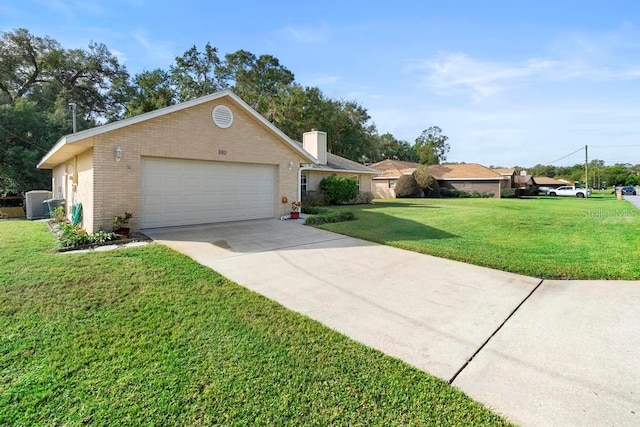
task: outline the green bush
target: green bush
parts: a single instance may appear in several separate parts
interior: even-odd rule
[[[419,197],[421,193],[421,189],[419,185],[413,175],[403,175],[397,180],[395,188],[395,192],[396,198],[412,198]]]
[[[357,197],[358,193],[357,180],[353,178],[342,177],[338,176],[330,176],[322,179],[320,183],[320,189],[326,196],[330,204],[342,204],[347,203]]]
[[[517,196],[516,192],[517,193],[515,188],[503,188],[500,193],[501,198],[516,198]]]
[[[343,222],[348,221],[354,220],[357,218],[353,212],[344,210],[331,210],[324,213],[318,215],[314,215],[307,218],[304,225],[319,225],[329,223]]]
[[[330,211],[328,208],[321,207],[313,205],[307,205],[303,203],[302,209],[302,213],[310,215],[317,215],[326,213]]]
[[[325,193],[321,191],[306,191],[302,197],[302,201],[304,205],[311,206],[326,206],[330,205],[330,201]]]
[[[351,200],[349,204],[371,204],[373,200],[373,194],[370,192],[362,192],[358,194],[358,195],[355,199]]]

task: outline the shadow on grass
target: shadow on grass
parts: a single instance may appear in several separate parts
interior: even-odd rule
[[[408,241],[414,241],[459,238],[460,236],[435,228],[413,220],[377,212],[373,209],[366,209],[356,214],[359,216],[367,216],[367,220],[363,222],[355,221],[332,224],[326,227],[321,227],[332,231],[358,238],[386,244],[391,242]]]
[[[364,209],[386,208],[390,207],[411,208],[442,208],[439,206],[435,206],[426,201],[424,202],[409,203],[397,202],[375,202],[371,205],[367,205]]]

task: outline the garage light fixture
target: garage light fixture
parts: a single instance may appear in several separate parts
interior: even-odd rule
[[[115,159],[116,161],[120,161],[122,157],[123,151],[119,145],[115,150]]]
[[[290,161],[288,167],[289,170],[292,170],[294,165],[294,162],[292,161]]]

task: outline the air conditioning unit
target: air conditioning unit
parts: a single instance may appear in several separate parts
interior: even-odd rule
[[[34,190],[26,193],[25,195],[26,215],[28,219],[36,219],[43,218],[44,214],[43,209],[43,202],[48,199],[52,199],[52,192],[47,190]]]

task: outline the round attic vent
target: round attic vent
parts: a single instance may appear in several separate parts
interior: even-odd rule
[[[220,128],[224,129],[228,128],[232,125],[233,121],[233,115],[231,110],[227,107],[223,105],[217,105],[212,112],[212,117],[214,124]]]

